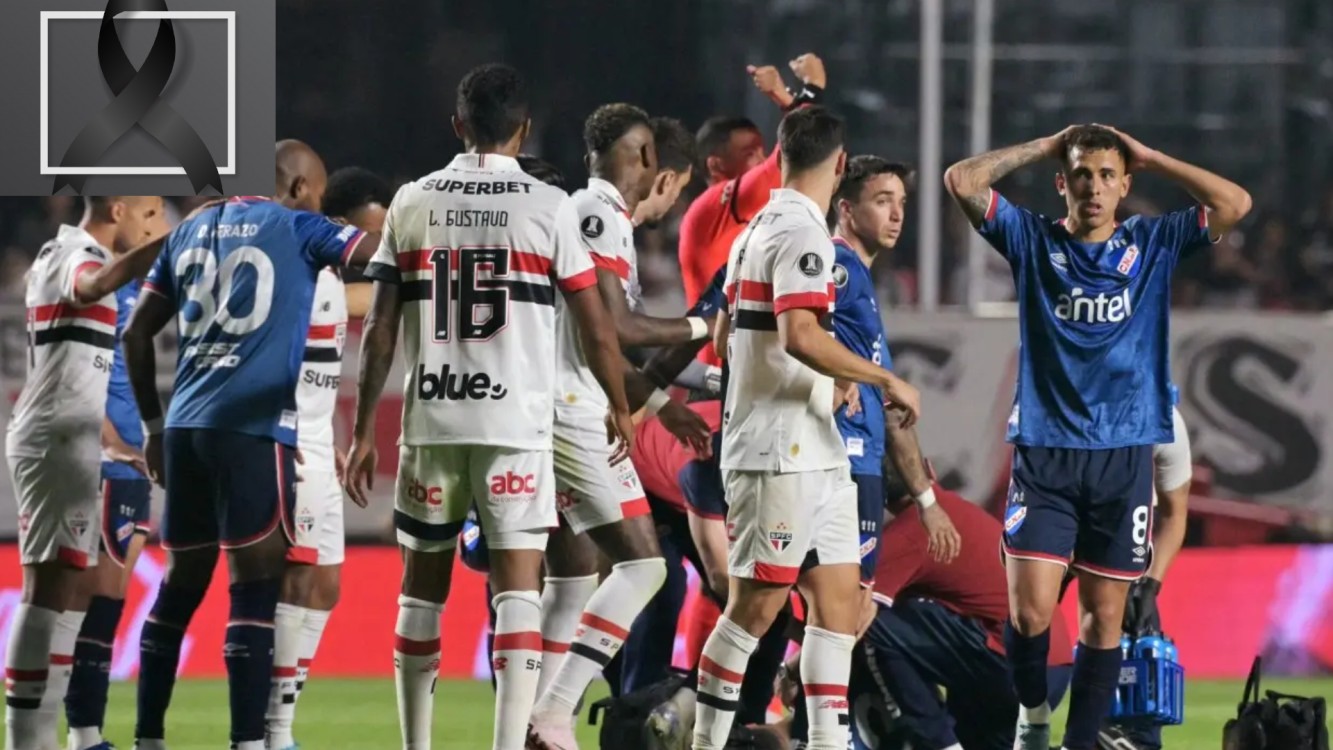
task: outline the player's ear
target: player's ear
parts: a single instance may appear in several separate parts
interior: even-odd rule
[[[663,170],[658,172],[653,181],[652,194],[657,195],[665,194],[669,189],[669,184],[674,173],[669,170]]]
[[[532,122],[530,117],[525,119],[518,131],[518,142],[520,147],[526,142],[530,134]]]
[[[586,169],[591,172],[593,160],[593,154],[590,152],[584,154],[583,161]]]
[[[1129,173],[1126,173],[1121,181],[1120,196],[1122,199],[1128,194],[1132,186],[1133,175]]]
[[[706,169],[710,177],[723,171],[722,159],[715,155],[711,155],[706,158],[705,163]]]
[[[1066,191],[1066,181],[1063,171],[1057,171],[1055,175],[1055,186],[1059,195],[1064,196]]]
[[[127,206],[125,202],[121,200],[114,200],[109,203],[109,208],[108,212],[110,220],[114,223],[119,223],[124,220],[127,213]]]
[[[845,172],[847,159],[847,154],[845,150],[840,150],[835,172],[840,179]]]
[[[462,120],[455,114],[451,116],[451,122],[452,128],[456,136],[461,140],[465,140],[464,135],[464,129]]]
[[[289,184],[288,193],[287,197],[291,199],[294,205],[299,205],[308,188],[307,181],[304,176],[298,175],[293,178]]]

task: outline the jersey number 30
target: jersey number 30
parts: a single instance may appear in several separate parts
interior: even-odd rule
[[[187,338],[203,335],[211,325],[218,325],[226,334],[243,335],[258,329],[267,320],[272,306],[275,273],[272,262],[261,249],[251,246],[241,246],[228,255],[219,266],[216,258],[207,248],[192,248],[178,255],[174,271],[181,284],[185,298],[181,305],[179,320],[181,336]],[[253,303],[248,313],[242,316],[235,316],[228,306],[238,273],[242,266],[249,266],[254,276]],[[186,315],[186,302],[193,302],[199,306],[199,314],[192,319]],[[186,281],[187,272],[196,265],[201,268],[191,281]]]
[[[430,250],[429,260],[432,267],[433,341],[448,342],[453,331],[451,322],[456,325],[459,341],[487,341],[506,326],[511,292],[497,279],[478,279],[478,272],[484,267],[493,276],[505,277],[510,274],[511,258],[509,248],[473,248],[453,249],[440,247]],[[451,280],[451,266],[458,268],[458,281]]]

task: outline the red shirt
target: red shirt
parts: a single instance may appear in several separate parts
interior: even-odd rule
[[[679,489],[678,474],[687,463],[697,458],[696,454],[662,426],[658,418],[645,419],[638,427],[631,458],[645,492],[654,497],[670,504],[682,513],[686,512],[685,500]],[[689,404],[688,408],[701,416],[713,432],[721,428],[721,402],[716,399]]]
[[[938,563],[927,554],[927,537],[914,508],[898,515],[887,525],[882,534],[874,588],[876,599],[890,604],[895,598],[917,596],[932,599],[960,615],[978,620],[986,631],[988,646],[997,653],[1004,654],[1003,631],[1009,612],[1006,575],[1000,557],[1002,524],[982,509],[957,494],[936,485],[934,489],[939,504],[948,513],[962,540],[960,555],[949,564]],[[1072,664],[1072,642],[1063,615],[1057,610],[1052,620],[1048,665]]]

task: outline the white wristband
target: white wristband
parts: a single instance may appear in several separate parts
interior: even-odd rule
[[[709,365],[706,370],[705,375],[705,391],[711,394],[719,394],[721,390],[722,368],[714,365]]]
[[[647,398],[644,408],[648,416],[656,415],[671,399],[669,395],[664,391],[660,389],[655,389],[651,395]]]
[[[920,510],[924,510],[936,504],[937,501],[932,487],[928,487],[925,491],[913,497]]]
[[[142,421],[143,430],[146,435],[157,436],[161,435],[164,430],[164,417],[158,417],[153,419]]]
[[[708,329],[707,324],[703,318],[699,317],[688,317],[684,319],[691,325],[691,340],[700,340],[708,337]]]

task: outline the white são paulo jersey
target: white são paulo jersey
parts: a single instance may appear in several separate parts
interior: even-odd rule
[[[300,376],[297,387],[298,427],[298,445],[303,449],[312,449],[331,459],[334,435],[333,419],[338,397],[347,320],[345,286],[334,267],[327,267],[319,271]]]
[[[43,246],[29,272],[26,290],[27,378],[8,425],[7,454],[28,457],[43,457],[48,447],[59,445],[77,437],[99,434],[105,411],[108,385],[113,361],[117,307],[114,293],[82,307],[73,302],[75,283],[80,274],[97,270],[110,261],[110,253],[82,228],[62,224],[55,239]]]
[[[795,190],[779,189],[733,245],[728,262],[725,286],[730,316],[728,355],[730,374],[726,393],[721,461],[722,469],[786,473],[829,469],[847,465],[847,455],[833,416],[834,380],[818,373],[784,351],[777,333],[777,315],[788,309],[803,308],[816,312],[827,328],[834,297],[832,274],[834,247],[822,213],[813,201]]]
[[[620,278],[630,309],[638,309],[640,305],[632,221],[622,195],[613,184],[598,178],[591,178],[587,188],[577,191],[572,197],[578,211],[580,234],[596,268],[612,271]],[[586,362],[577,323],[562,300],[557,302],[556,317],[558,331],[557,356],[559,367],[557,405],[563,407],[585,408],[600,415],[606,411],[609,402]]]
[[[597,283],[592,263],[579,237],[578,214],[569,195],[522,172],[514,158],[492,154],[461,154],[447,167],[400,188],[387,214],[382,243],[365,272],[369,278],[399,284],[407,369],[401,443],[406,445],[457,444],[494,445],[527,450],[551,449],[552,395],[555,391],[555,285],[574,292]]]

